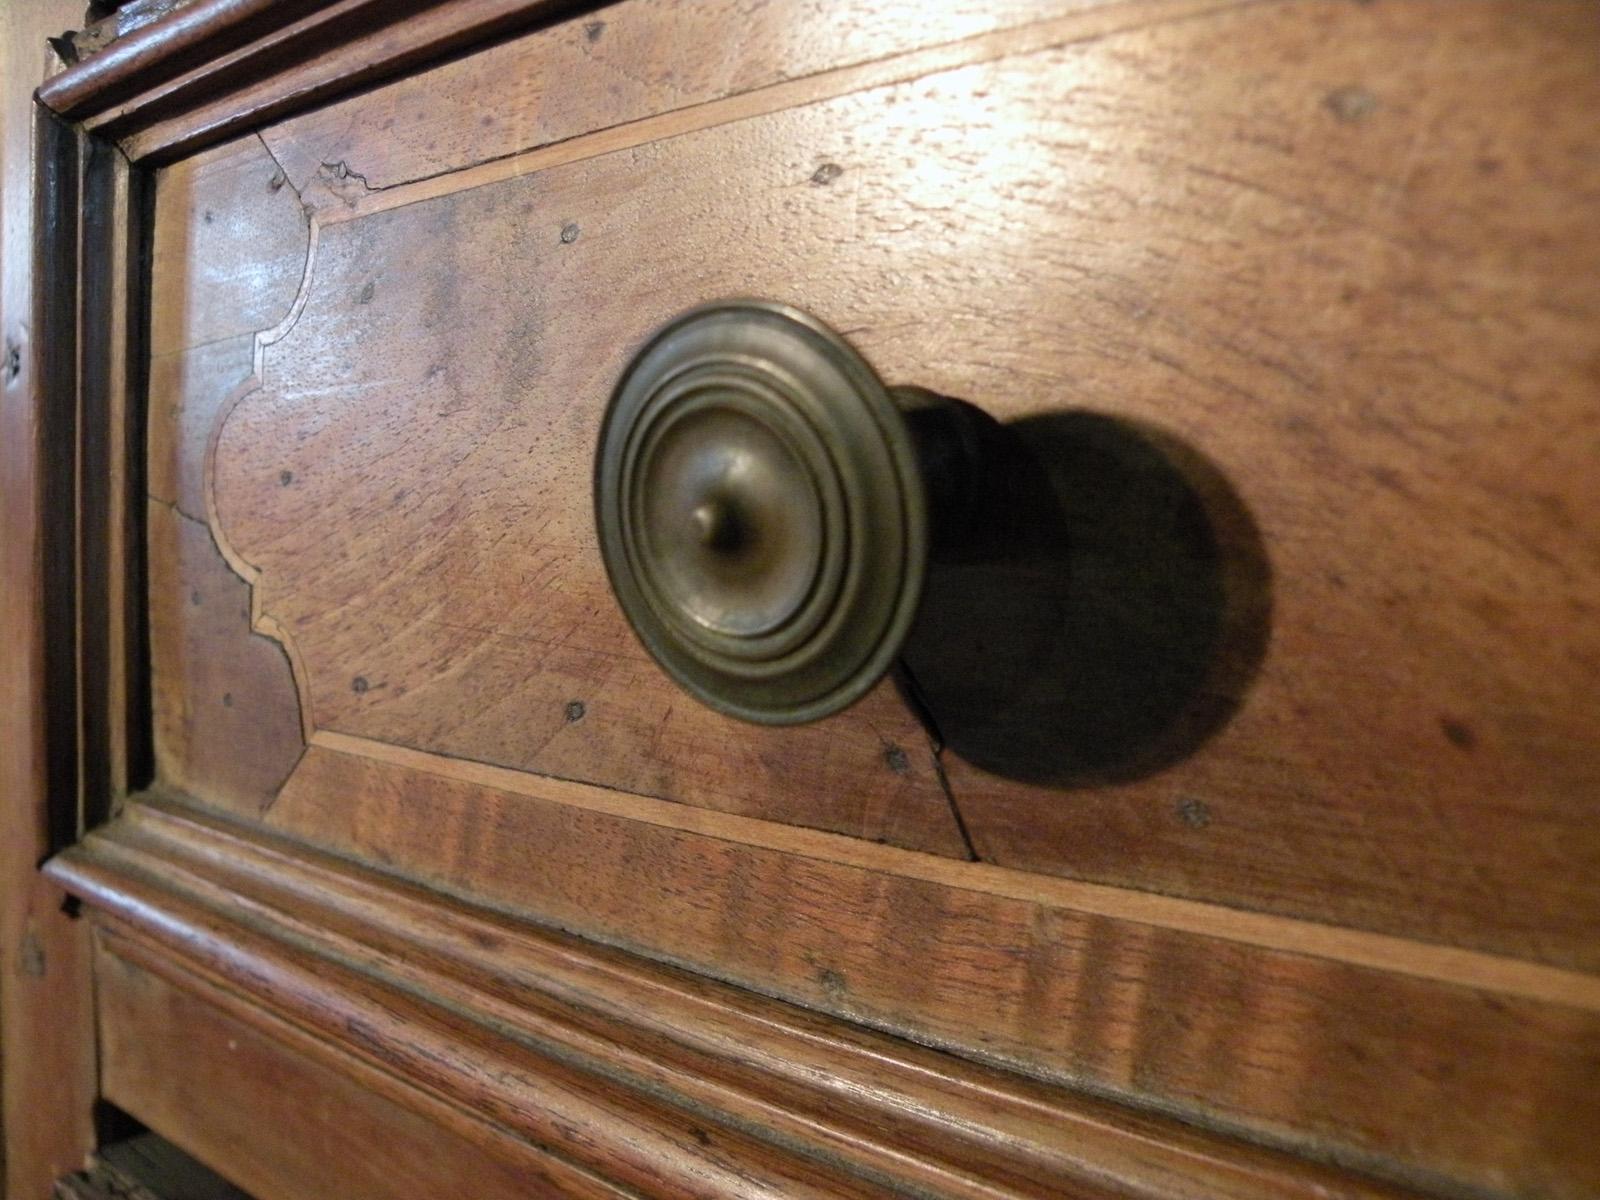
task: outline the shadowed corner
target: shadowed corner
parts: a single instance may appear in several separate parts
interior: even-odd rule
[[[970,497],[961,537],[939,548],[930,564],[923,604],[902,653],[896,683],[944,746],[975,766],[1010,779],[1069,788],[1137,779],[1185,759],[1228,723],[1263,661],[1270,631],[1272,576],[1258,528],[1240,498],[1217,468],[1195,450],[1163,431],[1103,414],[1070,410],[988,427],[982,482]]]

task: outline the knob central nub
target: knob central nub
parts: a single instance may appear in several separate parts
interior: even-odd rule
[[[796,309],[754,302],[730,302],[697,309],[667,325],[643,346],[616,387],[602,429],[595,476],[596,516],[605,566],[620,605],[650,654],[681,686],[719,710],[765,724],[813,720],[847,706],[880,679],[903,641],[920,598],[928,541],[926,494],[911,434],[898,408],[870,366],[838,335]]]
[[[720,554],[729,555],[736,553],[746,542],[747,534],[742,520],[733,504],[724,499],[712,499],[696,507],[690,515],[696,539],[706,548]]]

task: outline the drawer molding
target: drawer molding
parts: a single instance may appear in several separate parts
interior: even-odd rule
[[[1013,869],[988,863],[958,861],[857,838],[729,813],[702,810],[659,798],[462,759],[331,730],[315,730],[307,745],[408,772],[418,772],[478,788],[489,788],[653,826],[707,836],[800,858],[917,880],[949,888],[1027,902],[1181,934],[1236,943],[1266,951],[1297,955],[1483,992],[1600,1014],[1600,977],[1532,961],[1139,890]]]
[[[108,949],[273,1031],[386,1077],[389,1092],[425,1112],[452,1105],[456,1120],[490,1125],[577,1168],[649,1195],[837,1197],[894,1194],[978,1198],[1060,1195],[1176,1196],[1203,1182],[1208,1194],[1244,1197],[1404,1195],[1380,1183],[1109,1102],[1026,1080],[458,903],[271,837],[153,800],[139,803],[48,865],[49,875],[94,909]]]
[[[245,129],[391,77],[423,62],[551,20],[576,6],[569,0],[482,0],[398,7],[389,0],[319,0],[312,4],[283,4],[274,0],[199,0],[114,40],[39,88],[39,103],[101,137],[121,140],[139,132],[145,135],[133,158],[169,161]],[[74,39],[82,49],[95,51],[96,31],[92,27]]]

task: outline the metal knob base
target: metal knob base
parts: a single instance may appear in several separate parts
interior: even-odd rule
[[[615,595],[646,649],[678,684],[711,707],[753,722],[782,725],[815,720],[845,708],[874,686],[893,662],[917,614],[930,547],[940,532],[958,525],[963,493],[975,483],[982,413],[918,388],[887,389],[867,362],[838,334],[800,310],[768,302],[730,301],[699,307],[668,323],[638,352],[615,389],[602,427],[595,467],[595,506],[601,551]]]

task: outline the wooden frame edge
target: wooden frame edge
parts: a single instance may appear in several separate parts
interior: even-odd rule
[[[95,1087],[87,931],[61,911],[62,892],[36,872],[38,863],[74,830],[77,804],[63,802],[62,783],[76,780],[76,708],[54,684],[75,688],[75,637],[61,644],[51,607],[76,565],[72,538],[48,517],[54,504],[71,503],[73,447],[56,442],[62,424],[76,423],[77,250],[80,212],[80,150],[68,127],[35,104],[5,112],[6,300],[16,305],[5,330],[4,402],[0,409],[0,611],[0,822],[7,832],[0,844],[0,1192],[8,1196],[43,1196],[61,1171],[76,1169],[93,1143],[92,1110]],[[43,54],[46,13],[12,16],[7,68],[30,47]],[[57,405],[63,374],[71,374],[71,404]]]
[[[5,493],[0,619],[5,635],[0,771],[7,835],[0,865],[0,1041],[8,1051],[2,1072],[4,1193],[23,1197],[45,1195],[58,1175],[79,1168],[94,1142],[96,1074],[92,979],[88,931],[37,865],[110,814],[122,795],[147,781],[150,768],[142,552],[143,431],[144,291],[149,172],[131,166],[117,146],[65,120],[35,100],[26,109],[30,135],[20,138],[24,112],[7,111],[7,144],[25,168],[7,176],[8,249],[6,299],[27,302],[28,319],[6,329],[15,352],[0,427]],[[17,57],[44,46],[49,12],[16,17]]]
[[[65,288],[40,288],[41,304],[53,308],[47,320],[36,320],[40,387],[29,444],[41,450],[64,439],[79,450],[71,471],[39,475],[44,503],[27,521],[53,521],[42,568],[51,597],[37,610],[31,645],[48,664],[22,678],[31,698],[73,698],[47,715],[41,726],[51,768],[38,772],[38,812],[48,817],[51,832],[36,851],[65,847],[107,817],[141,776],[138,636],[116,639],[114,627],[137,632],[141,586],[130,581],[119,607],[109,591],[94,593],[95,579],[108,579],[117,536],[136,551],[138,529],[118,535],[116,494],[82,489],[119,451],[112,440],[84,442],[94,430],[112,431],[118,390],[138,400],[141,320],[132,308],[117,313],[115,296],[136,305],[143,239],[138,222],[154,165],[341,94],[575,7],[546,0],[463,0],[452,9],[467,23],[457,30],[442,29],[435,3],[373,29],[347,19],[347,37],[325,59],[300,59],[336,14],[388,11],[376,0],[282,6],[270,20],[259,0],[204,0],[188,10],[191,41],[175,38],[172,27],[148,26],[145,55],[92,58],[64,73],[78,90],[41,88],[41,127],[54,147],[59,227],[38,243]],[[381,966],[352,967],[352,944],[304,946],[318,924],[272,907],[257,876],[219,876],[203,865],[205,834],[153,834],[136,806],[131,818],[56,859],[49,876],[111,916],[95,918],[190,985],[311,1042],[319,1041],[311,1011],[294,1005],[294,989],[258,994],[254,971],[333,963],[335,1001],[352,1011],[359,997],[389,999],[424,1022],[468,1021],[456,1028],[498,1036],[506,1057],[526,1040],[492,1028],[477,1007],[415,1000],[416,981],[402,974],[392,945]],[[781,1095],[747,1083],[740,1092],[762,1115],[663,1097],[591,1065],[580,1073],[580,1087],[621,1098],[621,1113],[644,1112],[673,1147],[680,1192],[701,1176],[709,1150],[682,1123],[686,1112],[730,1131],[728,1140],[768,1166],[775,1183],[828,1195],[868,1194],[885,1187],[930,1188],[961,1182],[947,1160],[938,1180],[895,1174],[896,1146],[860,1133],[876,1120],[861,1108],[814,1134],[779,1128]],[[1049,1096],[1086,1130],[1106,1125],[1106,1156],[1053,1167],[1052,1183],[1086,1195],[1127,1195],[1128,1180],[1106,1164],[1124,1154],[1140,1195],[1174,1195],[1182,1190],[1150,1162],[1175,1145],[1192,1146],[1194,1164],[1219,1195],[1393,1195],[1386,1186],[1103,1102],[1052,1091]],[[1009,1181],[942,1195],[1028,1196],[1047,1146],[968,1125],[963,1136],[986,1137]],[[82,1021],[89,1010],[84,930],[54,911],[55,890],[35,876],[29,862],[25,907],[37,914],[43,897]],[[363,1068],[406,1097],[466,1096],[466,1074],[435,1080],[422,1069],[376,1058]],[[64,1145],[89,1139],[84,1081],[77,1078],[52,1104],[67,1116]],[[920,1107],[906,1097],[894,1114],[924,1133],[961,1126],[950,1113]],[[986,1070],[940,1055],[941,1066],[918,1068],[955,1083],[990,1078]],[[214,955],[228,942],[217,929],[255,935],[254,952],[226,962]],[[1033,1084],[993,1072],[995,1093],[1025,1106]],[[655,1036],[649,1028],[607,1018],[605,1036],[620,1044]],[[759,1069],[734,1047],[713,1066],[747,1079]],[[847,1022],[810,1017],[841,1045],[867,1035]],[[802,1011],[756,999],[777,1015],[761,1019],[793,1031]],[[42,633],[45,610],[73,614],[64,639]],[[886,1038],[860,1060],[875,1063],[907,1047]],[[346,76],[336,69],[351,56],[368,55],[370,71]],[[46,1157],[12,1155],[6,1167],[35,1172]],[[239,113],[218,117],[251,82],[259,85]],[[430,981],[437,987],[482,988],[444,971]],[[130,439],[119,452],[135,474],[142,455]],[[223,54],[214,67],[194,62],[201,45]],[[176,865],[183,873],[177,886],[151,867]],[[117,285],[95,292],[92,272]],[[121,436],[136,437],[143,423],[134,419]],[[4,1005],[6,1022],[29,1018]],[[87,1097],[93,1096],[93,1062],[88,1064]],[[716,994],[734,1006],[736,988]],[[640,972],[671,971],[635,961]],[[602,1157],[595,1169],[622,1169]],[[113,706],[118,696],[128,705],[120,717]],[[314,890],[295,902],[318,903]],[[612,952],[589,948],[596,962]],[[88,626],[78,623],[87,597]],[[543,1135],[518,1128],[523,1140]]]
[[[51,862],[46,871],[106,919],[144,965],[181,984],[191,976],[243,1014],[354,1057],[418,1112],[448,1100],[462,1119],[504,1131],[585,1171],[649,1195],[844,1197],[907,1194],[981,1200],[1059,1195],[1167,1197],[1201,1185],[1212,1195],[1240,1197],[1395,1197],[1412,1194],[1360,1176],[996,1070],[452,900],[266,834],[164,806],[135,802],[123,816]]]
[[[130,33],[65,71],[39,90],[39,101],[48,108],[124,145],[133,159],[168,162],[271,121],[389,79],[407,70],[597,5],[593,0],[198,0]]]

